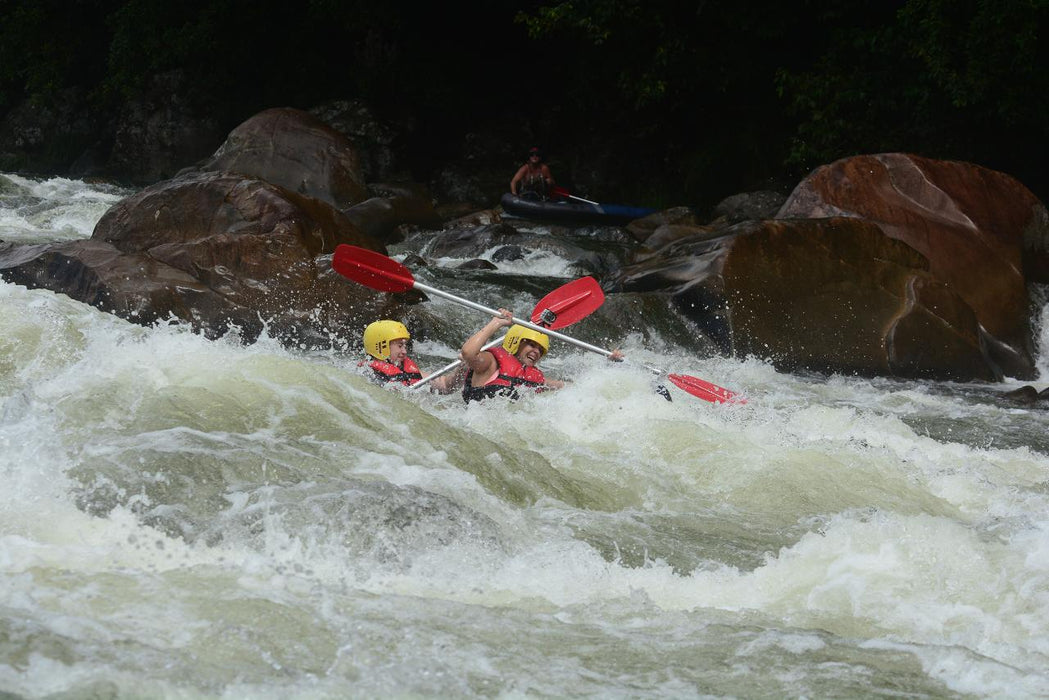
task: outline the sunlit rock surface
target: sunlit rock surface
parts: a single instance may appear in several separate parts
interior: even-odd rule
[[[974,311],[978,320],[995,341],[990,352],[1009,376],[1028,377],[1033,375],[1031,334],[1026,269],[1032,281],[1047,282],[1046,246],[1049,230],[1045,206],[1025,187],[1011,176],[969,163],[936,160],[894,153],[850,157],[818,168],[796,188],[778,214],[779,218],[842,216],[862,218],[876,223],[888,236],[908,244],[928,259],[930,272],[957,292]]]

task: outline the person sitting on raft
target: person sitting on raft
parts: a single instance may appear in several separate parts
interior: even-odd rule
[[[549,337],[544,333],[513,323],[511,311],[500,309],[499,314],[495,316],[481,329],[467,340],[462,347],[460,357],[468,368],[462,393],[465,401],[480,401],[493,396],[504,396],[514,400],[519,399],[518,387],[527,387],[539,391],[562,388],[565,382],[547,378],[537,366],[549,349]],[[496,331],[511,325],[501,345],[484,351],[483,346]],[[615,349],[608,359],[615,361],[622,360],[622,354]]]
[[[549,167],[543,161],[541,151],[536,147],[532,147],[529,152],[526,162],[517,170],[510,183],[510,190],[513,195],[531,199],[547,200],[551,189],[555,183]]]
[[[418,366],[408,355],[408,343],[410,335],[406,327],[400,322],[391,320],[380,320],[367,325],[363,335],[363,344],[366,352],[372,359],[368,364],[374,373],[372,378],[379,384],[399,384],[410,386],[422,380],[424,376]],[[439,393],[449,393],[454,391],[455,375],[441,375],[429,383],[430,389]]]

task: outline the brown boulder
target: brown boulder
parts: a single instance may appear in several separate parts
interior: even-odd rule
[[[850,157],[817,169],[796,188],[777,216],[781,218],[845,216],[862,218],[874,222],[888,235],[909,245],[928,259],[930,273],[953,289],[973,310],[980,323],[992,337],[991,348],[995,360],[1010,376],[1031,377],[1034,373],[1028,296],[1024,271],[1025,248],[1034,260],[1049,237],[1045,207],[1030,191],[1010,176],[972,164],[933,160],[905,154],[884,154]]]
[[[672,242],[647,261],[623,269],[609,285],[617,291],[663,291],[680,311],[694,321],[721,350],[742,357],[753,355],[769,359],[780,369],[965,380],[1001,378],[993,361],[986,355],[984,337],[972,311],[958,295],[927,271],[928,262],[909,246],[886,236],[876,225],[858,218],[840,218],[746,222],[723,230],[720,237],[711,238],[709,232]]]
[[[91,238],[110,243],[124,253],[146,253],[152,258],[181,270],[215,290],[242,303],[270,311],[278,301],[276,291],[307,288],[314,274],[309,269],[315,256],[332,252],[337,244],[347,243],[385,252],[383,245],[359,232],[344,215],[328,205],[261,181],[224,173],[192,173],[177,179],[159,183],[119,202],[101,217]]]
[[[346,136],[304,111],[288,108],[275,108],[260,112],[235,128],[212,157],[199,166],[200,170],[236,173],[278,185],[288,190],[323,201],[337,208],[352,206],[368,198],[362,170],[356,149]]]
[[[999,379],[994,363],[985,355],[980,329],[972,309],[952,289],[926,271],[927,262],[910,247],[885,236],[874,223],[846,218],[808,220],[768,221],[756,226],[748,235],[736,237],[724,258],[721,273],[730,315],[735,351],[739,356],[755,355],[771,357],[780,368],[941,379]]]
[[[137,323],[150,324],[172,315],[176,318],[191,319],[191,309],[209,295],[210,290],[190,275],[159,262],[145,254],[125,254],[104,241],[88,240],[58,244],[12,247],[0,253],[0,270],[7,281],[33,288],[47,288]]]
[[[50,289],[142,324],[173,316],[211,334],[224,332],[231,323],[242,327],[251,338],[267,324],[271,333],[308,342],[317,338],[329,342],[343,331],[358,333],[361,324],[356,319],[370,317],[383,302],[376,293],[349,282],[331,272],[328,254],[341,242],[385,252],[383,245],[359,232],[341,213],[324,203],[260,181],[224,173],[193,173],[146,189],[119,202],[100,219],[90,240],[57,245],[10,248],[0,258],[0,271],[9,281]]]

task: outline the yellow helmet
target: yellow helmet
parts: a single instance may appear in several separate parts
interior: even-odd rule
[[[391,320],[381,320],[370,323],[366,328],[363,335],[363,344],[366,352],[377,360],[387,360],[390,355],[390,342],[399,339],[410,339],[410,334],[402,323]]]
[[[532,341],[539,345],[542,350],[542,357],[549,351],[549,339],[547,335],[520,325],[515,324],[511,326],[503,342],[503,348],[508,352],[513,355],[517,353],[521,340],[526,339]]]

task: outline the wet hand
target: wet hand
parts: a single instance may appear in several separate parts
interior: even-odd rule
[[[500,327],[507,327],[513,324],[513,313],[506,309],[502,308],[499,310],[499,314],[493,317],[493,321]]]
[[[609,361],[619,362],[623,361],[624,357],[621,351],[617,348],[612,351],[608,357]]]

